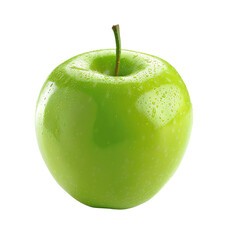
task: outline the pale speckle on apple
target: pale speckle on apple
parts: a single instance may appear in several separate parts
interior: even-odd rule
[[[179,88],[170,84],[165,84],[146,93],[140,97],[136,103],[136,106],[139,112],[140,112],[147,116],[151,122],[155,125],[159,127],[163,126],[173,119],[177,113],[181,105],[181,93]],[[154,101],[151,100],[154,99]]]

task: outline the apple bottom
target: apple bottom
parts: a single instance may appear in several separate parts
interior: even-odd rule
[[[149,123],[138,126],[123,124],[121,131],[127,130],[123,135],[112,141],[103,141],[106,136],[110,136],[111,132],[96,130],[96,119],[101,122],[98,118],[95,110],[84,115],[79,111],[79,115],[74,109],[74,113],[75,118],[70,120],[70,116],[74,116],[67,110],[63,109],[66,125],[61,117],[61,124],[56,120],[51,127],[52,117],[48,117],[42,118],[43,122],[41,130],[41,134],[38,134],[39,146],[48,168],[58,183],[73,197],[79,201],[89,206],[103,208],[124,209],[133,207],[143,203],[148,200],[157,193],[173,174],[177,168],[181,160],[186,149],[190,133],[189,127],[191,124],[191,113],[190,111],[184,115],[179,115],[163,127],[157,128]],[[58,119],[58,111],[51,113]],[[131,134],[134,128],[135,134]]]

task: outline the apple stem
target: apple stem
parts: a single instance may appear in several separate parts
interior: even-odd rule
[[[119,25],[114,25],[113,24],[112,29],[114,33],[116,44],[116,59],[115,72],[115,76],[118,76],[119,72],[120,61],[121,51],[121,45],[120,32]]]

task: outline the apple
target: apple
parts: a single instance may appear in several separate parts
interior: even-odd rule
[[[41,153],[49,170],[58,183],[73,197],[88,206],[105,208],[122,209],[130,208],[143,203],[155,195],[171,177],[179,165],[186,149],[192,128],[192,107],[188,91],[178,72],[167,62],[154,56],[138,52],[120,49],[120,41],[117,45],[117,57],[114,49],[100,50],[84,53],[74,57],[59,65],[48,77],[42,88],[37,102],[35,123],[37,139]]]

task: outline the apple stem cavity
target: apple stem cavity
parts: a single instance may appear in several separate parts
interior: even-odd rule
[[[118,23],[117,25],[113,25],[112,28],[112,29],[114,33],[116,44],[116,59],[115,72],[115,76],[118,76],[119,72],[120,62],[121,50],[121,46],[120,31]]]

